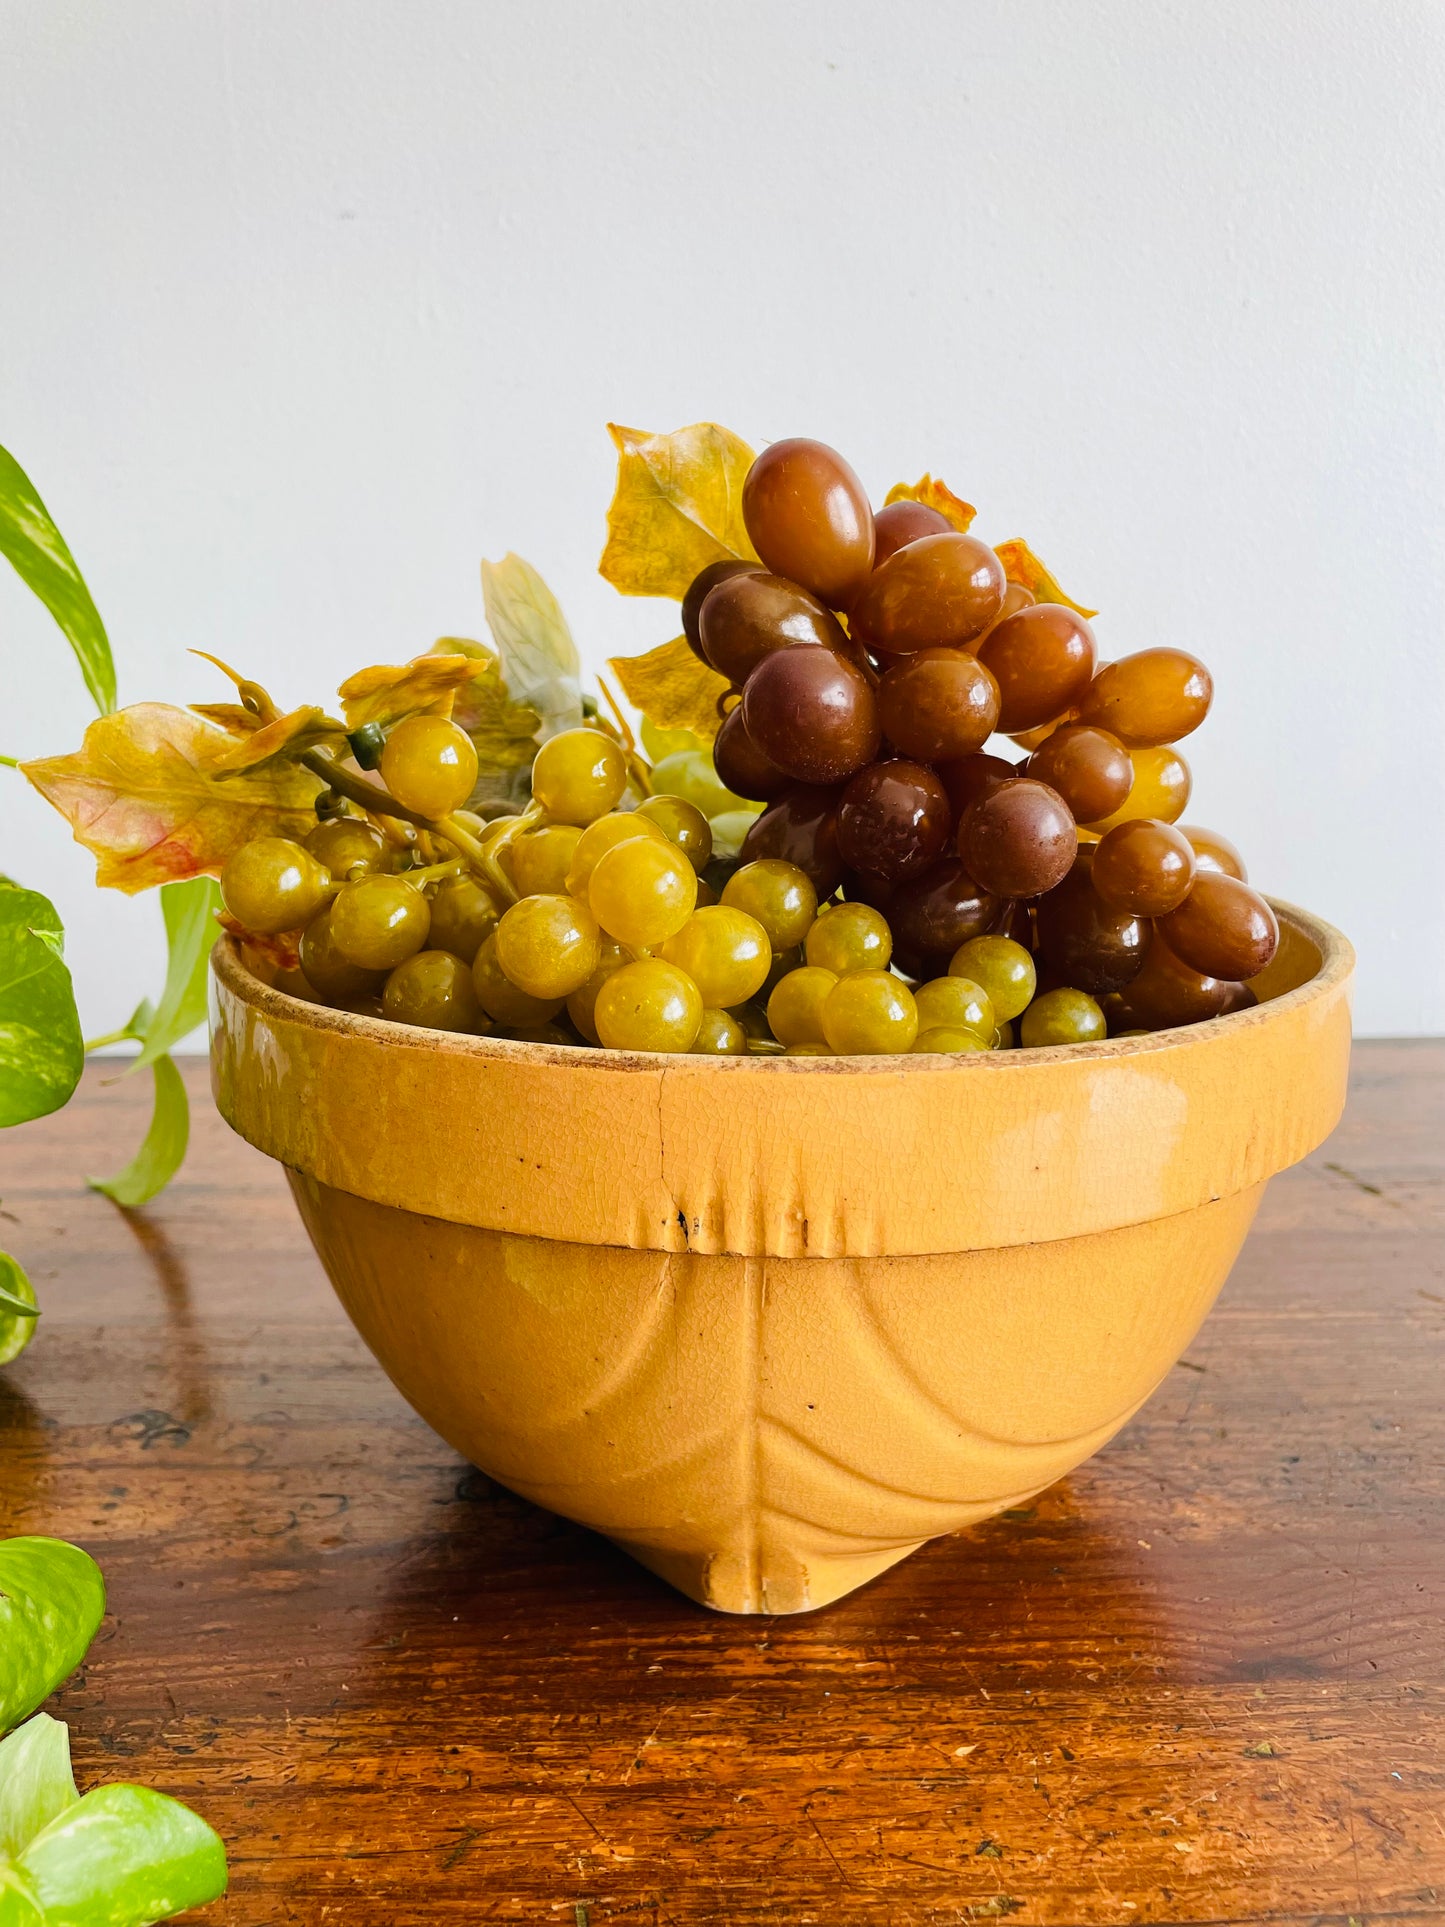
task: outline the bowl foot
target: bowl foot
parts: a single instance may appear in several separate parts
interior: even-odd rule
[[[907,1558],[927,1541],[853,1554],[788,1553],[778,1548],[765,1553],[749,1549],[697,1552],[661,1550],[616,1538],[621,1549],[692,1600],[715,1611],[734,1614],[782,1615],[809,1612],[833,1603]]]

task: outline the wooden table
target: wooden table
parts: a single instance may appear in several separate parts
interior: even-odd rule
[[[47,1310],[30,1352],[0,1376],[0,1525],[79,1540],[103,1561],[113,1608],[87,1667],[55,1705],[73,1724],[78,1778],[147,1780],[200,1807],[229,1842],[234,1893],[206,1919],[242,1923],[625,1922],[904,1927],[1016,1915],[1021,1923],[1445,1920],[1445,1042],[1360,1046],[1350,1114],[1330,1144],[1275,1184],[1218,1312],[1144,1413],[1098,1458],[1032,1506],[929,1548],[840,1606],[802,1619],[726,1620],[692,1606],[599,1539],[523,1504],[456,1459],[399,1400],[334,1303],[275,1168],[227,1132],[200,1093],[192,1154],[179,1182],[150,1210],[127,1217],[81,1186],[82,1173],[118,1166],[141,1132],[142,1081],[105,1088],[94,1071],[70,1110],[4,1140],[5,1239],[31,1269]]]

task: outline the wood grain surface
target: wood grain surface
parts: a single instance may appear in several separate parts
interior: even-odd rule
[[[231,1135],[210,1110],[200,1061],[187,1068],[197,1108],[192,1154],[177,1185],[146,1211],[122,1215],[81,1181],[122,1162],[143,1130],[144,1080],[105,1086],[94,1069],[69,1112],[6,1135],[0,1150],[5,1242],[30,1268],[46,1309],[35,1344],[0,1376],[0,1530],[63,1534],[104,1564],[112,1609],[84,1672],[51,1703],[72,1725],[79,1783],[140,1778],[197,1805],[228,1840],[234,1890],[201,1918],[230,1927],[301,1923],[635,1922],[650,1927],[895,1927],[1013,1917],[1023,1923],[1445,1920],[1445,1043],[1360,1045],[1346,1122],[1306,1164],[1275,1182],[1220,1307],[1154,1401],[1102,1455],[1032,1506],[926,1550],[862,1592],[811,1618],[729,1621],[693,1607],[599,1539],[528,1507],[467,1468],[406,1409],[346,1323],[306,1243],[279,1170]]]

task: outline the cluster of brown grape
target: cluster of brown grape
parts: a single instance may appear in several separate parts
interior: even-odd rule
[[[824,444],[796,439],[771,445],[750,468],[743,519],[760,562],[722,561],[701,571],[682,604],[690,645],[730,685],[708,775],[720,800],[761,805],[736,858],[715,858],[710,817],[685,795],[654,793],[621,743],[597,727],[564,731],[537,751],[528,811],[485,824],[465,811],[477,764],[467,735],[439,715],[407,717],[378,748],[384,793],[436,834],[328,798],[329,817],[301,844],[265,837],[240,849],[221,877],[227,911],[247,932],[297,934],[298,962],[276,981],[299,996],[427,1027],[615,1049],[810,1054],[971,1051],[1074,1043],[1197,1021],[1243,1007],[1278,944],[1277,922],[1227,839],[1175,824],[1189,796],[1189,771],[1174,745],[1202,723],[1213,695],[1208,669],[1186,651],[1158,646],[1101,666],[1088,620],[1009,581],[995,551],[916,500],[872,510],[852,469]],[[1027,753],[1017,762],[984,750],[998,732]]]

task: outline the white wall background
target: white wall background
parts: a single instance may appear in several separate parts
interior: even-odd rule
[[[1190,752],[1197,784],[1190,815],[1236,837],[1261,885],[1337,920],[1361,949],[1360,1028],[1367,1033],[1445,1030],[1445,8],[1436,0],[915,0],[911,3],[637,0],[0,0],[0,438],[31,471],[79,557],[114,639],[124,700],[220,696],[194,645],[240,663],[290,701],[330,692],[347,669],[479,628],[478,557],[519,549],[553,581],[591,663],[675,633],[670,606],[620,599],[594,574],[613,468],[606,419],[657,429],[715,417],[754,440],[813,433],[840,446],[876,491],[929,467],[982,506],[981,534],[1026,534],[1077,597],[1098,604],[1105,653],[1178,641],[1211,662],[1220,694]],[[40,800],[0,769],[0,866],[55,894],[90,1029],[111,1026],[161,977],[157,907],[90,888],[90,862]],[[89,711],[69,654],[16,582],[0,577],[0,748],[26,756],[72,747]]]

